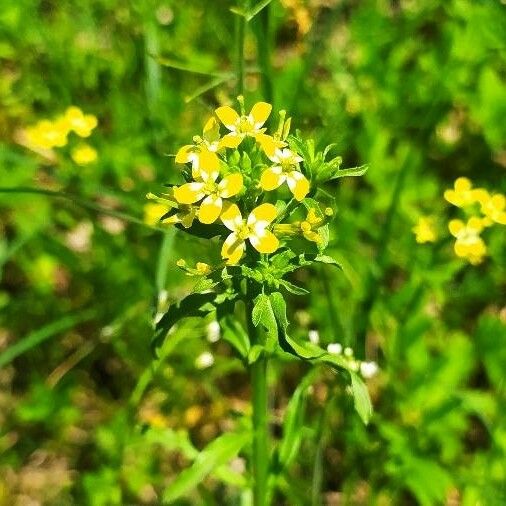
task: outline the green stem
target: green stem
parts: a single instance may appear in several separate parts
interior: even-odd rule
[[[268,361],[267,357],[263,356],[250,366],[250,372],[252,391],[253,419],[253,459],[252,463],[253,479],[253,486],[254,506],[268,506],[269,453],[268,414],[268,396],[267,373]]]
[[[246,20],[244,16],[238,15],[236,21],[236,61],[237,83],[237,91],[238,95],[243,95],[244,91],[244,52],[245,42]]]

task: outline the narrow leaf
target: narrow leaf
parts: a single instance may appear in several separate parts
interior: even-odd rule
[[[237,455],[250,438],[250,434],[245,432],[239,433],[230,433],[224,434],[213,441],[198,455],[191,467],[185,470],[177,476],[175,480],[170,484],[163,494],[163,503],[169,503],[175,501],[190,492],[196,487],[211,473],[216,469],[224,465]]]
[[[359,376],[354,372],[350,372],[351,378],[351,382],[352,390],[354,398],[354,403],[355,409],[364,423],[367,425],[372,415],[372,405],[367,388],[365,384]]]

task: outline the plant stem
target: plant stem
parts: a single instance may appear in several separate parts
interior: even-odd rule
[[[245,40],[246,20],[244,16],[238,15],[236,21],[236,62],[237,84],[237,91],[238,95],[243,95],[244,91],[244,54]]]
[[[252,465],[254,506],[268,506],[269,453],[268,414],[268,395],[267,376],[268,358],[263,356],[250,366],[250,374],[252,390],[253,420],[253,458]]]

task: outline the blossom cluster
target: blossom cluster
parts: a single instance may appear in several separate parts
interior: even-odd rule
[[[213,227],[224,240],[221,249],[221,256],[227,265],[236,265],[247,255],[250,248],[261,254],[270,254],[276,252],[285,240],[297,236],[318,244],[322,239],[320,229],[327,224],[333,213],[332,209],[307,198],[311,190],[311,181],[303,167],[303,158],[289,141],[288,136],[291,122],[282,110],[277,131],[269,134],[265,126],[273,107],[265,102],[257,102],[246,114],[243,99],[239,97],[240,113],[228,106],[218,107],[205,124],[201,135],[194,136],[191,144],[184,145],[177,151],[175,162],[182,165],[182,174],[186,181],[179,185],[171,185],[166,193],[161,196],[147,194],[154,201],[145,208],[145,219],[152,223],[157,213],[164,224],[173,224],[190,232],[196,223]],[[304,214],[289,223],[280,222],[291,215],[300,206]]]
[[[445,191],[444,198],[451,204],[464,210],[466,214],[466,220],[458,219],[452,219],[448,225],[449,232],[455,237],[454,250],[457,256],[468,260],[471,264],[476,265],[482,262],[487,252],[487,247],[480,234],[487,228],[498,225],[506,225],[506,196],[500,193],[491,194],[486,189],[473,187],[472,183],[468,178],[460,177],[454,182],[454,188]]]
[[[69,134],[74,133],[80,138],[88,138],[96,127],[98,123],[97,119],[94,115],[88,114],[84,114],[82,110],[75,106],[71,106],[61,115],[52,120],[44,119],[25,129],[26,143],[28,147],[36,151],[65,147],[69,142]],[[97,153],[95,149],[87,143],[81,142],[72,148],[71,152],[71,156],[75,163],[81,165],[85,165],[94,162],[97,158]]]

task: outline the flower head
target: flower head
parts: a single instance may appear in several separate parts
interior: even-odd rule
[[[89,137],[92,131],[98,124],[97,118],[93,115],[85,114],[78,107],[72,106],[67,109],[65,113],[64,120],[67,124],[69,130],[73,130],[78,136],[83,137]]]
[[[265,132],[265,128],[262,128],[271,113],[272,105],[265,102],[257,102],[252,108],[249,114],[240,115],[233,109],[229,106],[223,106],[216,109],[215,113],[218,118],[230,132],[224,138],[228,138],[227,142],[235,142],[237,147],[247,135],[254,138]],[[266,141],[265,137],[259,137],[259,142]]]
[[[429,217],[420,217],[417,223],[412,229],[416,237],[416,242],[421,244],[429,242],[434,242],[437,238],[437,234],[434,225],[433,219]]]
[[[502,194],[496,194],[492,196],[488,195],[488,198],[481,199],[481,210],[485,217],[485,223],[488,227],[494,223],[506,225],[506,197]]]
[[[299,170],[299,163],[304,159],[287,148],[282,149],[276,149],[273,154],[268,155],[269,159],[274,162],[273,166],[264,170],[261,176],[260,183],[261,188],[267,191],[274,190],[286,182],[295,199],[299,201],[303,200],[309,191],[309,182]]]
[[[472,204],[476,202],[476,194],[473,190],[471,181],[467,178],[463,177],[459,177],[454,184],[454,188],[444,191],[444,198],[450,203],[458,207],[464,207]]]
[[[454,250],[456,255],[462,258],[466,258],[471,264],[475,265],[481,263],[487,251],[486,245],[483,240],[479,235],[483,228],[482,220],[476,217],[471,217],[466,224],[462,221],[457,219],[449,221],[448,227],[450,232],[456,239],[454,246]]]
[[[32,127],[28,127],[26,131],[28,142],[31,146],[41,149],[51,149],[55,147],[62,147],[66,145],[68,141],[67,137],[69,132],[66,123],[61,121],[61,119],[57,119],[56,121],[42,120]]]
[[[243,186],[243,179],[241,174],[237,173],[230,174],[226,176],[218,183],[219,171],[209,172],[201,171],[201,180],[183,184],[182,186],[174,188],[174,198],[181,204],[193,204],[202,201],[199,208],[198,214],[198,218],[201,223],[207,224],[214,223],[220,215],[223,207],[223,200],[237,195],[241,190]]]
[[[186,145],[179,149],[175,159],[176,163],[192,163],[192,173],[194,178],[201,178],[201,171],[211,172],[219,169],[219,158],[217,153],[224,148],[235,148],[238,144],[237,140],[226,136],[220,139],[219,125],[215,118],[211,117],[206,123],[204,127],[202,137],[196,136],[193,138],[194,144]]]
[[[86,165],[92,163],[97,160],[98,155],[96,150],[88,144],[83,144],[78,146],[71,151],[71,156],[75,163],[79,165]]]
[[[245,220],[243,218],[237,204],[230,205],[221,215],[221,219],[223,223],[232,233],[228,235],[223,245],[221,253],[223,258],[230,264],[237,264],[244,252],[246,247],[246,239],[259,253],[272,253],[278,249],[279,245],[279,241],[273,233],[267,228],[277,216],[277,211],[274,205],[267,203],[260,205],[253,210]]]

